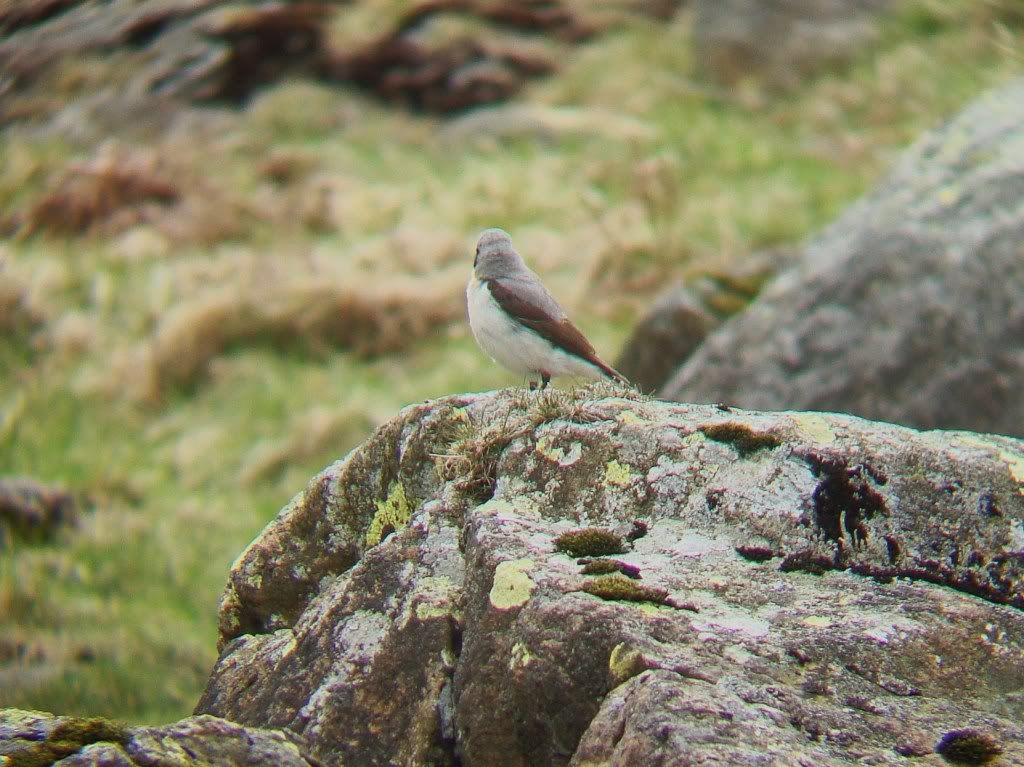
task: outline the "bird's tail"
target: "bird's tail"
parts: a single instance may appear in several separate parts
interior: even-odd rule
[[[618,382],[627,386],[632,386],[632,383],[623,375],[595,355],[591,361],[606,377]]]

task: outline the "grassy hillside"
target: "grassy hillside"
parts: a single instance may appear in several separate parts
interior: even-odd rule
[[[314,472],[341,455],[402,405],[426,398],[517,383],[477,352],[462,322],[462,290],[476,233],[486,226],[504,226],[605,356],[612,358],[637,314],[667,280],[738,268],[753,250],[798,240],[826,223],[876,181],[904,145],[986,89],[1024,71],[1019,28],[997,2],[918,2],[888,25],[878,46],[849,68],[819,77],[789,96],[708,88],[695,79],[686,14],[668,27],[639,19],[574,51],[558,75],[531,85],[519,102],[533,107],[518,136],[466,137],[438,120],[388,110],[354,92],[295,82],[274,86],[237,115],[214,115],[146,146],[121,142],[93,151],[11,130],[1,134],[0,210],[23,212],[38,230],[0,247],[0,429],[0,475],[26,475],[68,485],[87,508],[81,526],[53,543],[0,550],[0,704],[157,723],[189,713],[214,659],[217,600],[232,559]],[[152,193],[152,203],[99,221],[85,233],[55,234],[53,223],[91,214],[128,182]],[[54,193],[69,166],[101,192]],[[17,318],[2,292],[19,298]]]

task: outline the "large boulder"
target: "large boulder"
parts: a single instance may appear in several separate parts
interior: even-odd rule
[[[825,65],[847,61],[877,37],[877,18],[895,4],[895,0],[697,0],[694,36],[698,63],[707,75],[729,85],[750,76],[756,76],[774,85],[788,86]]]
[[[317,476],[241,555],[232,570],[219,617],[222,651],[197,710],[251,726],[281,728],[306,740],[312,756],[324,763],[354,765],[824,765],[903,765],[905,757],[933,753],[1003,754],[1008,764],[1024,762],[1024,470],[1024,443],[999,436],[914,430],[837,415],[753,412],[651,401],[610,384],[570,392],[516,390],[452,397],[407,408],[358,449]]]
[[[12,767],[42,767],[49,764],[58,767],[184,767],[192,765],[211,767],[317,767],[305,757],[296,738],[285,733],[248,728],[209,716],[192,717],[170,725],[157,727],[134,727],[101,718],[60,717],[42,712],[3,708],[0,712],[0,764]]]
[[[709,333],[729,317],[743,310],[756,296],[768,279],[797,256],[793,248],[773,248],[748,255],[739,263],[731,265],[727,270],[715,269],[696,275],[687,286],[673,285],[663,291],[636,324],[614,365],[636,388],[645,393],[652,393],[661,389],[682,365],[700,346]]]
[[[984,96],[956,118],[922,138],[902,156],[889,178],[808,244],[801,260],[774,280],[748,309],[713,332],[661,392],[665,397],[682,401],[721,401],[752,408],[838,411],[925,428],[950,428],[1024,435],[1024,266],[1024,78]]]
[[[615,368],[642,392],[652,393],[660,389],[681,363],[699,347],[711,329],[719,324],[719,319],[700,303],[691,291],[681,286],[673,286],[661,293],[634,328],[615,364]]]

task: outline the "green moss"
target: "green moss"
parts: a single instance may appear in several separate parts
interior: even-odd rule
[[[608,559],[596,559],[588,562],[583,568],[581,573],[587,575],[595,575],[615,573],[619,571],[618,562]]]
[[[772,449],[781,445],[782,441],[778,436],[769,432],[758,432],[746,425],[736,422],[723,422],[705,426],[700,429],[707,437],[715,441],[729,444],[733,446],[742,457],[763,449]]]
[[[563,533],[554,540],[555,549],[574,557],[595,557],[623,553],[627,550],[622,537],[610,530],[602,528],[582,528]]]
[[[382,501],[376,501],[376,512],[367,530],[366,539],[367,546],[375,546],[388,534],[404,529],[408,525],[414,506],[406,497],[404,486],[399,482],[393,482],[390,488],[388,497]]]
[[[618,574],[599,577],[589,581],[580,590],[606,600],[617,601],[648,602],[659,604],[669,604],[668,592],[663,589],[641,585],[627,577]]]
[[[935,749],[944,759],[955,764],[968,765],[984,765],[989,763],[1002,753],[1003,749],[993,736],[976,729],[970,728],[947,732],[942,736]]]
[[[56,761],[75,753],[90,744],[104,742],[123,744],[129,738],[129,730],[126,724],[97,717],[93,718],[63,718],[44,741],[14,741],[13,750],[6,752],[11,764],[20,767],[48,767]],[[19,744],[24,744],[24,748],[19,748]]]
[[[640,579],[640,569],[633,565],[613,559],[605,559],[581,559],[579,563],[584,566],[580,574],[589,575],[601,575],[615,573],[619,573],[633,579]]]

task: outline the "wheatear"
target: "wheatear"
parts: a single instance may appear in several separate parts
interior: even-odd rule
[[[467,286],[467,301],[471,329],[478,344],[492,359],[512,372],[527,376],[533,389],[537,378],[543,390],[554,376],[565,375],[594,379],[605,377],[628,384],[624,377],[600,359],[591,344],[570,321],[561,307],[513,247],[510,236],[502,229],[487,229],[481,235],[477,245],[473,271]]]

